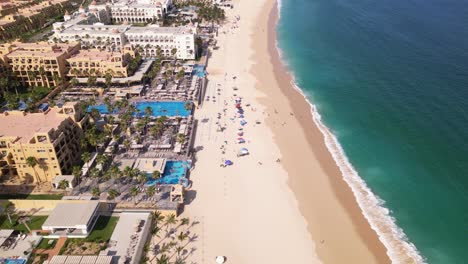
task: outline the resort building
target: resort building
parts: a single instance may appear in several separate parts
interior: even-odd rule
[[[118,51],[114,52],[110,51],[88,50],[81,50],[67,60],[70,70],[68,74],[69,76],[86,77],[91,75],[101,77],[105,77],[106,73],[110,73],[112,77],[128,77],[128,64],[131,58],[130,54]]]
[[[65,203],[61,203],[56,206],[42,226],[42,229],[50,232],[49,236],[54,237],[84,238],[91,232],[99,216],[98,211],[99,205],[99,201],[85,201],[87,202]]]
[[[196,29],[191,27],[160,27],[153,25],[143,27],[132,27],[126,31],[125,35],[130,45],[134,48],[142,47],[144,56],[147,57],[153,58],[157,56],[158,52],[167,57],[172,57],[174,52],[175,52],[174,56],[178,59],[184,59],[186,60],[195,59],[195,37]]]
[[[51,182],[54,177],[60,175],[64,175],[71,172],[72,165],[80,159],[80,140],[83,134],[82,128],[88,125],[88,116],[82,113],[77,103],[69,102],[61,107],[56,107],[48,109],[42,113],[28,113],[20,111],[3,112],[0,116],[0,165],[1,171],[0,175],[13,177],[18,175],[23,182],[35,183],[42,182]]]
[[[94,1],[90,4],[89,9],[90,11],[108,8],[113,23],[122,23],[127,22],[132,24],[149,23],[154,22],[158,19],[164,17],[167,12],[167,10],[171,8],[172,4],[172,0],[114,0],[110,3],[99,5]]]
[[[163,1],[155,0],[121,0],[119,1],[115,1],[110,7],[112,21],[118,23],[122,23],[126,21],[130,23],[148,23],[153,22],[164,17],[167,11],[172,4],[172,0],[161,0]]]
[[[39,42],[37,43],[22,43],[4,44],[0,49],[0,56],[4,58],[6,64],[10,67],[12,72],[20,79],[22,83],[31,86],[45,86],[49,87],[58,85],[65,76],[67,69],[65,60],[78,51],[80,47],[80,43],[59,43],[53,44],[45,42]]]
[[[143,56],[147,58],[154,58],[159,54],[169,57],[175,56],[178,59],[190,60],[195,58],[195,42],[196,28],[187,26],[181,27],[160,27],[156,25],[151,25],[143,27],[137,27],[129,25],[105,25],[101,23],[96,23],[92,25],[78,24],[62,29],[62,27],[56,28],[54,38],[63,41],[75,42],[80,41],[83,47],[90,47],[112,51],[128,51],[142,48],[143,52]]]

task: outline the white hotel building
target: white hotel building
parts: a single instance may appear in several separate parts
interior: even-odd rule
[[[177,59],[188,60],[195,59],[195,43],[196,27],[160,27],[156,25],[151,25],[143,27],[136,27],[129,25],[105,25],[101,23],[96,23],[92,25],[84,25],[79,24],[62,29],[62,27],[54,27],[55,31],[53,38],[63,41],[80,41],[82,46],[102,49],[119,51],[127,48],[136,49],[141,47],[143,50],[142,55],[147,58],[156,58],[157,52],[159,48],[164,56],[171,57],[173,48],[177,50],[175,56]]]
[[[120,23],[127,22],[131,24],[136,23],[148,23],[153,22],[158,19],[162,18],[172,6],[172,0],[114,0],[110,3],[107,3],[98,5],[94,0],[89,6],[90,11],[96,10],[107,9],[114,23]]]

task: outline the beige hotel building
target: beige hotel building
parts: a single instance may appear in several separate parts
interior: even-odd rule
[[[88,125],[88,116],[82,113],[77,103],[69,102],[61,107],[53,107],[42,113],[29,113],[18,111],[5,112],[0,115],[0,176],[19,176],[21,181],[30,183],[45,182],[50,182],[54,177],[59,175],[70,174],[73,165],[80,160],[80,140],[83,135],[83,127]],[[28,157],[34,157],[37,162],[37,166],[31,167],[27,162]]]

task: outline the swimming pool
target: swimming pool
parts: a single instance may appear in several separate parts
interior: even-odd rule
[[[153,116],[157,117],[160,116],[169,116],[167,117],[176,116],[181,116],[185,117],[190,115],[192,111],[185,109],[185,102],[167,102],[154,101],[150,102],[141,102],[135,103],[135,107],[140,111],[139,115],[144,117],[145,113],[145,108],[150,107],[153,112]]]
[[[100,114],[109,114],[109,112],[106,105],[104,104],[100,105],[89,106],[87,109],[87,112],[91,112],[92,109],[94,109],[98,110]]]
[[[6,258],[8,259],[4,259],[4,263],[7,264],[24,264],[26,261],[26,259],[16,259]]]
[[[198,77],[203,78],[205,75],[205,69],[204,65],[194,65],[193,70],[195,75],[196,74]]]
[[[186,161],[167,161],[164,170],[164,172],[161,178],[157,179],[152,179],[148,180],[146,184],[147,186],[151,186],[157,184],[178,184],[180,179],[184,177],[185,177],[187,171],[190,167],[190,163]],[[151,174],[148,174],[148,177],[151,177]]]

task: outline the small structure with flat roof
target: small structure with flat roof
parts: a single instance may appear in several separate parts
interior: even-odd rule
[[[144,246],[150,234],[151,218],[151,213],[147,212],[125,212],[120,214],[119,220],[110,239],[109,246],[105,251],[101,251],[100,255],[109,255],[116,256],[117,262],[115,263],[124,264],[135,264],[140,263],[140,260],[144,251]]]
[[[138,158],[135,162],[134,167],[145,173],[151,173],[155,171],[159,171],[161,174],[164,173],[164,169],[166,164],[166,159],[162,158]]]
[[[51,260],[45,261],[44,260],[43,264],[109,264],[113,263],[113,257],[111,256],[85,256],[65,255],[55,255],[57,256],[53,256]]]
[[[99,201],[83,201],[85,202],[69,203],[61,203],[57,205],[42,226],[42,229],[50,231],[50,237],[69,237],[84,238],[89,234],[98,218],[98,213]]]

